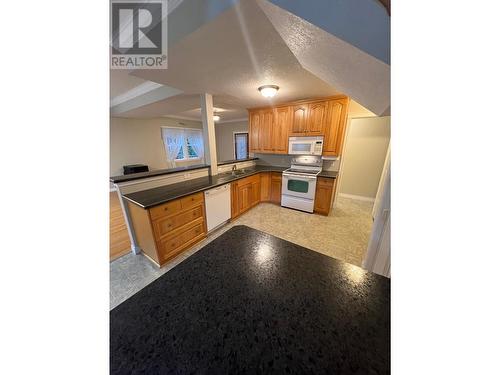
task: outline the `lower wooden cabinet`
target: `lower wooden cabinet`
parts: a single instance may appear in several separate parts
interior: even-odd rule
[[[143,253],[157,265],[162,266],[169,260],[205,237],[207,233],[204,194],[201,192],[168,202],[149,209],[144,209],[132,203],[127,203],[137,242]],[[261,172],[254,175],[240,179],[231,183],[231,218],[235,218],[261,202],[270,202],[281,205],[282,176],[281,172]],[[329,215],[336,186],[336,179],[318,177],[317,182],[314,209],[314,213]]]
[[[236,181],[231,183],[231,218],[234,218],[240,215],[259,203],[261,198],[260,181],[260,175],[256,174]]]
[[[144,209],[132,203],[128,203],[131,220],[133,225],[138,244],[144,254],[160,267],[166,262],[197,242],[206,237],[207,232],[206,227],[204,197],[204,193],[197,193],[148,209]]]
[[[314,212],[320,214],[325,215],[329,215],[334,195],[336,179],[332,179],[328,178],[318,177],[316,187],[314,207]]]
[[[270,200],[272,203],[281,204],[281,200],[282,180],[282,174],[277,172],[272,172],[271,175],[271,183],[270,196]]]
[[[270,192],[271,182],[271,172],[261,172],[260,175],[260,181],[261,187],[260,185],[261,196],[260,201],[262,202],[266,202],[270,200],[270,196],[271,190]]]

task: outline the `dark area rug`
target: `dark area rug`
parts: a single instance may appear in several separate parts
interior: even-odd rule
[[[110,313],[111,374],[218,374],[256,373],[297,374],[388,374],[390,367],[390,280],[386,278],[245,226],[235,226],[202,249],[115,308]]]

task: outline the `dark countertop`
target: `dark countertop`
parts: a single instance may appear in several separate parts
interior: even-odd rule
[[[322,170],[318,176],[319,177],[330,178],[334,179],[337,178],[338,172],[336,171],[328,171]]]
[[[223,174],[215,176],[210,176],[198,178],[164,186],[122,195],[125,199],[144,208],[148,208],[195,193],[207,190],[246,177],[262,172],[269,171],[281,172],[288,168],[284,167],[265,166],[257,166],[250,168],[245,168],[245,173],[240,175],[234,176]]]
[[[206,168],[210,168],[210,166],[205,164],[200,164],[198,165],[194,165],[185,167],[181,167],[168,169],[156,170],[154,171],[137,173],[110,177],[110,181],[114,183],[118,183],[151,177],[162,175],[164,175],[181,172],[194,170]]]
[[[112,374],[189,374],[193,373],[230,374],[248,373],[273,374],[390,374],[390,280],[349,264],[245,226],[235,226],[115,308],[110,313],[110,369]]]
[[[252,158],[240,159],[238,160],[236,159],[219,162],[216,164],[219,166],[229,164],[245,162],[250,161],[255,161],[259,159],[260,158],[254,157]]]

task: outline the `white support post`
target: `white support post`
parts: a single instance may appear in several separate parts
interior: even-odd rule
[[[201,94],[201,113],[203,128],[203,134],[205,151],[205,155],[206,163],[210,165],[210,175],[218,175],[217,160],[216,140],[215,133],[215,127],[213,117],[213,98],[211,94],[203,93],[205,94]]]

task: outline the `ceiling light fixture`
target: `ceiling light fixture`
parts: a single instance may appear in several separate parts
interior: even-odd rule
[[[217,112],[214,112],[213,117],[213,121],[217,121],[216,122],[220,120],[220,116],[215,113]]]
[[[274,97],[278,91],[279,90],[279,86],[275,85],[263,85],[265,86],[260,86],[258,89],[259,91],[264,97],[269,98]]]

